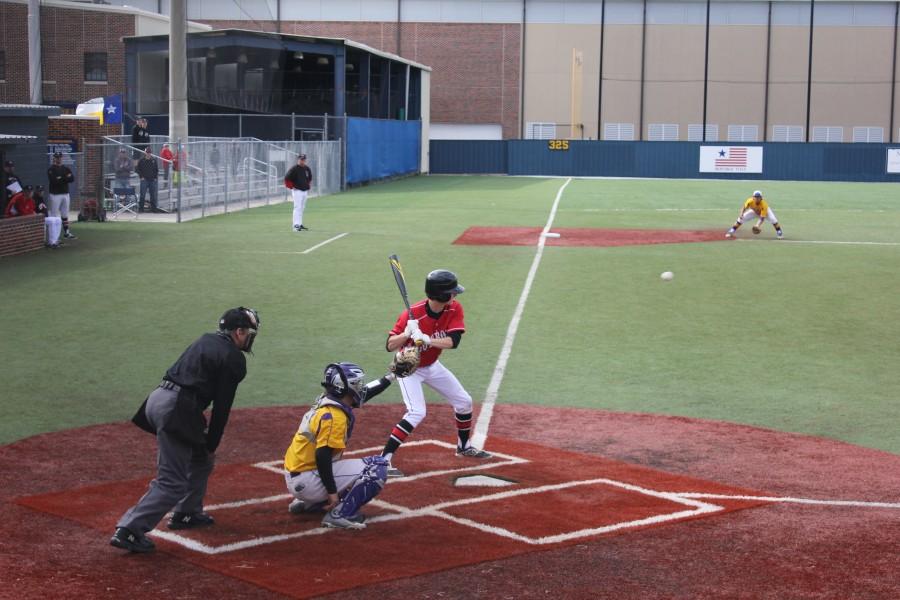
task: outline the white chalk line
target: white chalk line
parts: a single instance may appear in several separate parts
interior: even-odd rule
[[[535,255],[518,302],[507,330],[503,345],[482,403],[472,436],[472,446],[483,447],[486,440],[495,402],[502,382],[520,321],[538,268],[540,264],[546,241],[545,234],[549,232],[556,214],[563,192],[572,180],[568,178],[558,190],[547,221],[538,239]]]
[[[760,240],[739,238],[733,241],[744,242],[776,242],[779,244],[812,244],[835,245],[851,245],[874,246],[900,246],[900,242],[885,242],[863,241],[843,241],[821,240],[801,240],[779,239],[758,239]]]
[[[244,250],[238,251],[238,253],[245,254],[256,254],[277,255],[281,254],[288,255],[304,255],[310,253],[323,246],[339,239],[349,234],[349,232],[344,232],[302,251],[288,251],[266,250]]]
[[[368,518],[367,525],[423,517],[439,518],[486,533],[532,545],[544,545],[564,542],[621,530],[659,524],[705,514],[720,512],[726,508],[702,500],[734,500],[821,506],[900,509],[900,503],[845,500],[828,500],[788,497],[717,494],[698,492],[665,492],[606,478],[587,479],[515,489],[412,508],[387,502],[376,498],[369,504],[393,512]],[[501,527],[450,514],[446,511],[453,508],[591,485],[602,485],[614,487],[665,500],[688,507],[684,510],[654,515],[646,518],[540,537],[526,536]],[[153,530],[149,535],[178,544],[190,550],[207,555],[216,555],[309,536],[326,534],[333,530],[322,527],[314,527],[302,531],[251,538],[218,546],[211,546],[169,531]],[[493,453],[502,460],[472,467],[432,471],[390,480],[392,484],[455,473],[490,469],[511,464],[520,464],[529,462],[526,458],[500,453]],[[205,506],[209,512],[290,500],[292,496],[286,493]],[[456,445],[438,440],[426,439],[411,441],[404,446],[437,446],[443,449],[454,450]],[[256,463],[251,466],[281,475],[283,471],[281,459]],[[379,451],[381,446],[348,451],[346,455],[366,455]]]

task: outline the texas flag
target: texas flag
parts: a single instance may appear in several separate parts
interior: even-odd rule
[[[101,124],[122,124],[122,100],[121,95],[117,94],[115,95],[103,98],[103,111],[100,117]]]

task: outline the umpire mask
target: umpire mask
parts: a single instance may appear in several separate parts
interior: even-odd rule
[[[260,326],[260,319],[258,313],[255,309],[242,307],[227,310],[219,320],[219,332],[228,333],[241,328],[248,330],[248,335],[243,345],[240,349],[244,352],[251,352],[254,341]]]

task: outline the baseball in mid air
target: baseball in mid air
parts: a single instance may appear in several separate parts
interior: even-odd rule
[[[660,278],[665,281],[671,281],[674,277],[674,273],[670,271],[666,271],[662,273],[661,272]]]

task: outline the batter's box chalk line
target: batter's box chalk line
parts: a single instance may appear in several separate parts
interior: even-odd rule
[[[570,541],[626,529],[635,528],[720,512],[724,507],[700,500],[742,500],[817,505],[900,509],[900,503],[835,500],[821,500],[797,498],[716,494],[695,492],[663,492],[605,478],[595,478],[505,491],[469,498],[439,503],[413,509],[376,499],[370,504],[393,512],[368,518],[367,525],[423,517],[439,518],[486,533],[532,545],[544,545]],[[449,514],[446,510],[455,507],[592,485],[605,485],[669,501],[684,506],[684,510],[592,528],[587,528],[544,537],[530,537],[516,533],[504,528]],[[222,554],[304,537],[329,534],[337,530],[320,527],[296,532],[258,537],[217,546],[210,546],[170,531],[154,530],[149,535],[178,544],[187,549],[209,555]],[[391,480],[391,485],[455,473],[487,470],[508,465],[529,463],[528,459],[495,452],[492,454],[501,460],[481,465],[424,472]],[[290,500],[292,496],[288,493],[206,506],[208,512]],[[455,445],[438,440],[419,440],[405,443],[404,448],[428,445],[455,450]],[[254,463],[257,468],[283,475],[282,460]],[[345,456],[369,455],[380,452],[381,446],[345,452]]]

